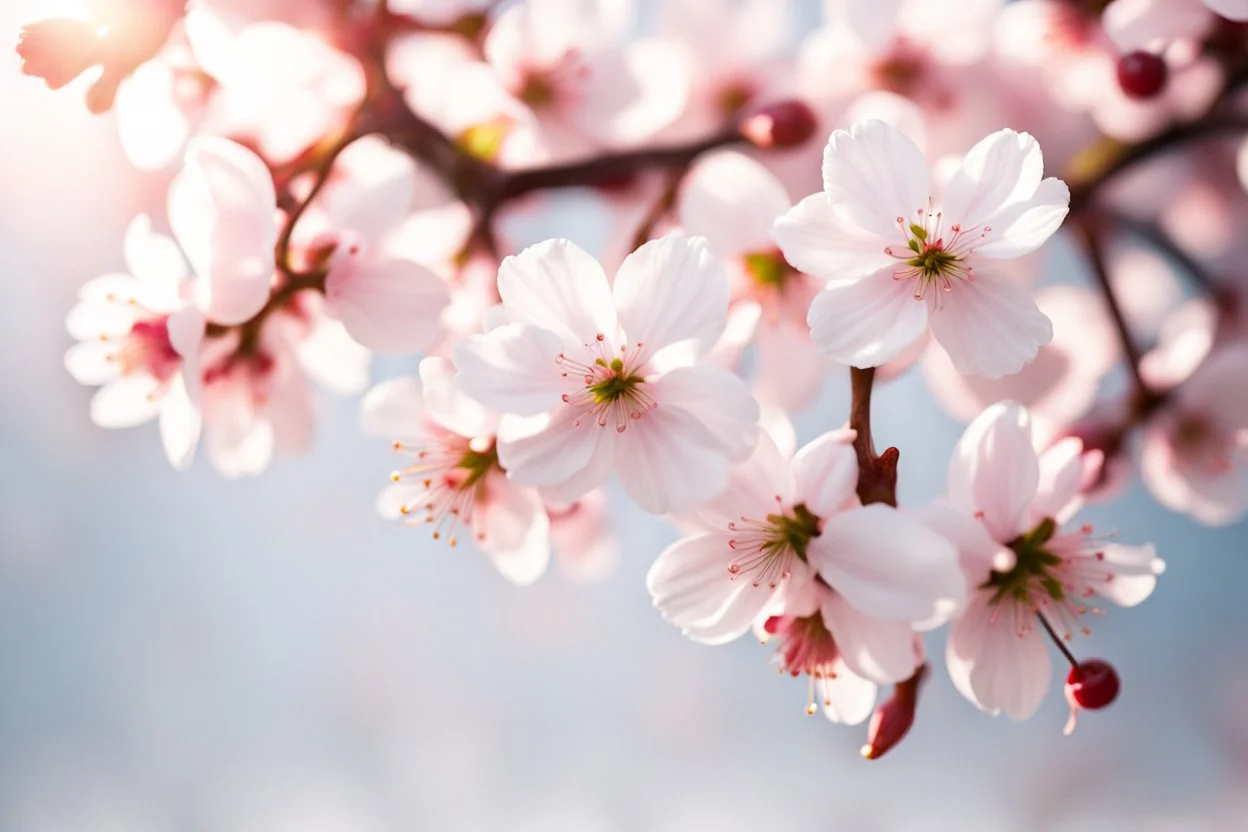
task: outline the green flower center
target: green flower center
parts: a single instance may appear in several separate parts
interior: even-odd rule
[[[1028,604],[1034,587],[1039,586],[1055,601],[1062,601],[1066,597],[1062,581],[1054,575],[1053,569],[1062,565],[1063,559],[1049,551],[1046,547],[1055,534],[1057,526],[1053,519],[1045,518],[1032,530],[1007,544],[1017,558],[1013,568],[1007,572],[993,571],[981,588],[993,589],[994,593],[991,603],[995,604],[1007,598]]]
[[[599,405],[614,403],[627,397],[635,396],[638,386],[645,381],[641,376],[634,374],[624,374],[624,362],[618,358],[608,362],[601,358],[594,361],[597,365],[608,370],[613,374],[588,387],[594,403]]]
[[[789,279],[795,272],[779,251],[772,250],[749,253],[744,258],[746,272],[758,287],[765,288],[783,289]]]
[[[477,487],[493,470],[501,470],[495,443],[491,444],[485,451],[480,452],[470,449],[465,452],[455,466],[468,474],[458,486],[459,491],[466,491]]]

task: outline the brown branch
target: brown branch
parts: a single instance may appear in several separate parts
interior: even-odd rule
[[[857,494],[863,504],[881,503],[896,506],[897,465],[899,460],[899,450],[891,446],[881,454],[876,454],[871,429],[871,400],[875,374],[875,368],[863,369],[851,367],[851,405],[849,427],[857,432],[853,443],[857,458],[859,471],[858,475]]]
[[[1141,238],[1146,243],[1163,255],[1178,264],[1181,270],[1200,291],[1217,301],[1223,301],[1226,291],[1201,263],[1181,248],[1154,222],[1134,217],[1118,212],[1105,211],[1103,215],[1120,230]]]

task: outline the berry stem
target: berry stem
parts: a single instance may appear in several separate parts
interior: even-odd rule
[[[1070,664],[1072,668],[1079,667],[1079,662],[1066,645],[1064,640],[1058,635],[1046,618],[1041,612],[1037,611],[1037,617],[1052,640]]]

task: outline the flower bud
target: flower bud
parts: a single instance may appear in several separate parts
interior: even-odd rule
[[[789,99],[761,107],[742,118],[738,128],[741,135],[757,147],[768,149],[781,149],[797,147],[811,138],[818,126],[818,120],[811,107],[801,100]]]
[[[895,686],[893,697],[875,710],[868,727],[867,742],[860,750],[865,759],[878,759],[903,740],[914,722],[920,688],[928,673],[928,665],[924,662],[911,678]]]

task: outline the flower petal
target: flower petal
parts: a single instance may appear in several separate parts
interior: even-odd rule
[[[468,396],[499,412],[528,416],[540,414],[560,405],[562,393],[568,388],[555,360],[562,346],[558,337],[550,331],[525,323],[510,323],[493,328],[488,334],[470,336],[454,350],[454,361],[459,370],[457,382]]]
[[[1123,607],[1133,607],[1150,596],[1156,585],[1158,576],[1164,571],[1165,563],[1157,557],[1154,545],[1133,546],[1118,544],[1107,544],[1101,551],[1098,563],[1104,567],[1112,577],[1108,582],[1092,584],[1100,595]]]
[[[805,198],[777,219],[772,230],[772,238],[780,248],[788,262],[803,272],[825,280],[847,280],[871,274],[894,265],[894,259],[884,251],[892,237],[883,239],[877,235],[864,231],[844,220],[835,212],[827,194],[817,193]]]
[[[585,251],[568,240],[552,239],[528,247],[518,254],[505,258],[498,270],[498,292],[512,321],[529,324],[553,333],[568,347],[590,344],[599,332],[614,341],[617,329],[615,309],[606,275],[597,261]]]
[[[544,505],[536,490],[519,486],[498,473],[490,477],[486,484],[486,497],[477,504],[474,515],[474,530],[478,535],[477,545],[485,553],[502,576],[516,585],[525,586],[533,583],[545,573],[551,556],[549,522]]]
[[[500,421],[497,447],[500,464],[518,484],[541,487],[561,485],[590,469],[597,455],[600,444],[611,442],[615,432],[600,427],[591,419],[582,419],[573,407],[560,407],[550,414],[526,419],[506,416]],[[604,472],[589,482],[580,483],[578,490],[582,494],[601,484],[608,472]],[[573,499],[580,494],[567,494],[566,499]]]
[[[1030,418],[1026,409],[1012,402],[1001,402],[989,408],[969,425],[958,443],[951,459],[948,476],[948,492],[951,503],[966,513],[979,516],[993,539],[1004,544],[1027,530],[1027,510],[1037,491],[1039,480],[1039,462],[1033,446]]]
[[[1070,519],[1082,506],[1084,502],[1080,489],[1085,479],[1085,470],[1082,441],[1075,437],[1067,437],[1047,449],[1039,458],[1039,476],[1036,494],[1030,505],[1031,522],[1035,524],[1045,518],[1052,518],[1060,525]]]
[[[1041,181],[1043,170],[1043,158],[1038,142],[1029,134],[1003,129],[982,139],[968,152],[946,187],[942,206],[945,224],[960,224],[963,229],[997,225],[997,218],[1005,208],[1032,197]]]
[[[1010,276],[994,269],[976,270],[974,281],[960,283],[950,292],[932,292],[934,308],[930,315],[932,333],[961,373],[981,375],[991,379],[1017,372],[1036,357],[1040,347],[1052,341],[1053,330],[1051,321],[1037,307],[1029,291]]]
[[[192,464],[202,428],[202,415],[199,407],[188,392],[188,386],[182,373],[177,373],[169,382],[161,404],[159,425],[163,448],[170,463],[176,470],[185,470]]]
[[[928,322],[928,304],[914,299],[909,282],[893,280],[890,270],[883,270],[858,280],[833,282],[817,295],[810,308],[808,319],[812,338],[821,351],[839,362],[862,368],[879,366],[894,358],[923,334]]]
[[[736,554],[728,545],[729,537],[721,533],[707,533],[682,538],[663,551],[647,573],[646,583],[654,604],[666,620],[697,641],[704,643],[727,643],[748,631],[754,618],[775,592],[767,585],[754,586],[747,578],[734,579],[727,569]]]
[[[723,491],[727,484],[730,464],[721,438],[689,410],[661,403],[616,436],[615,465],[620,481],[632,499],[644,509],[655,514],[685,511],[708,501]]]
[[[131,427],[147,422],[158,415],[162,394],[160,383],[153,377],[145,373],[121,376],[104,385],[93,396],[90,407],[92,421],[100,427],[110,429]]]
[[[1051,660],[1038,626],[1028,614],[1026,629],[1020,633],[1012,610],[1000,610],[989,604],[989,593],[980,592],[952,628],[947,645],[946,658],[950,674],[958,690],[980,708],[994,714],[1003,711],[1014,720],[1027,719],[1036,711],[1048,690],[1052,675]]]
[[[455,384],[456,369],[452,363],[441,357],[429,357],[422,360],[419,366],[419,372],[424,391],[424,401],[429,417],[446,430],[470,438],[487,437],[496,432],[498,417],[486,408],[463,393]]]
[[[825,190],[836,213],[845,220],[883,239],[904,243],[904,232],[898,225],[915,221],[919,210],[927,209],[931,193],[929,169],[924,155],[906,135],[894,127],[877,119],[854,125],[849,131],[837,130],[831,136],[825,149],[822,169]]]
[[[716,256],[725,259],[744,253],[770,249],[772,245],[770,234],[773,223],[790,208],[789,197],[782,183],[758,161],[736,151],[723,150],[709,153],[699,158],[682,181],[677,208],[680,224],[688,234],[705,237]]]
[[[361,429],[368,434],[392,440],[396,439],[417,442],[423,441],[425,434],[424,424],[426,416],[422,382],[414,377],[400,377],[381,382],[368,391],[362,399],[359,408],[359,418]]]
[[[621,323],[631,348],[640,343],[645,356],[653,356],[668,347],[685,344],[697,355],[705,354],[716,343],[726,326],[729,295],[728,281],[723,266],[713,257],[706,239],[669,236],[646,243],[626,257],[616,276],[613,292]]]
[[[829,517],[856,502],[858,471],[857,457],[852,445],[855,435],[853,430],[839,430],[826,433],[809,443],[797,452],[791,464],[796,482],[796,502],[803,503],[816,517]]]
[[[809,561],[829,585],[860,611],[876,617],[911,622],[926,620],[944,609],[960,603],[965,593],[965,580],[958,565],[957,554],[952,544],[915,518],[883,504],[851,509],[826,519],[820,535],[812,539],[808,551]]]
[[[837,593],[829,593],[820,609],[825,624],[832,633],[845,664],[858,675],[880,684],[900,682],[912,676],[920,661],[915,649],[916,636],[909,623],[874,618],[861,613]]]
[[[408,260],[348,255],[334,266],[326,281],[326,312],[341,321],[352,338],[364,347],[384,355],[406,355],[429,348],[441,334],[440,314],[450,301],[446,283],[426,266]]]
[[[647,383],[652,397],[659,407],[643,415],[642,420],[647,419],[660,408],[681,410],[692,415],[711,436],[722,454],[733,462],[743,461],[751,454],[758,439],[759,408],[744,381],[729,370],[713,366],[688,366],[672,370]]]
[[[1000,212],[993,220],[983,239],[974,249],[975,256],[996,259],[1010,259],[1020,257],[1037,249],[1055,233],[1069,212],[1070,195],[1068,186],[1060,180],[1050,178],[1042,181],[1032,197],[1009,206]]]
[[[858,725],[869,717],[874,707],[878,689],[875,683],[861,677],[848,668],[842,661],[834,665],[836,678],[827,682],[826,687],[817,686],[816,691],[823,691],[827,697],[821,703],[824,714],[831,722],[847,725]]]

